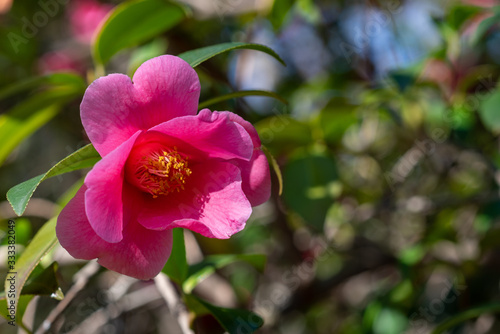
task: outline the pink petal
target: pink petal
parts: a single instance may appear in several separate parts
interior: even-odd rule
[[[192,173],[186,183],[186,189],[178,193],[174,193],[154,199],[150,196],[148,201],[144,201],[144,208],[139,215],[138,220],[145,228],[161,230],[176,227],[182,227],[212,238],[226,239],[243,229],[251,213],[251,206],[241,188],[240,169],[229,163],[210,160],[204,163],[191,166]]]
[[[219,112],[214,111],[211,116],[212,118],[216,115],[225,115],[232,121],[242,126],[250,136],[252,140],[254,148],[253,154],[250,161],[232,160],[233,163],[240,168],[242,180],[242,189],[249,200],[252,206],[256,206],[265,202],[269,199],[271,192],[271,186],[269,166],[266,156],[261,150],[261,142],[255,127],[249,122],[234,113],[225,111]],[[208,117],[207,113],[208,109],[205,109],[199,112],[207,117]]]
[[[138,130],[146,130],[156,125],[180,116],[195,115],[197,110],[200,88],[199,80],[195,71],[183,60],[175,56],[165,55],[148,60],[137,69],[133,78],[133,84],[128,76],[121,74],[113,74],[97,79],[88,87],[81,104],[81,119],[88,136],[100,154],[104,156],[113,150],[126,140]]]
[[[129,276],[144,280],[152,278],[160,272],[170,256],[172,245],[172,230],[154,231],[146,229],[136,221],[132,220],[126,226],[123,232],[123,239],[118,243],[109,243],[100,238],[91,227],[85,214],[84,194],[86,190],[85,184],[60,213],[56,227],[56,234],[61,244],[73,257],[86,260],[97,258],[99,263],[107,268]]]
[[[240,168],[242,180],[242,189],[253,207],[265,202],[270,198],[271,192],[271,184],[269,166],[266,156],[260,149],[255,149],[253,153],[252,159],[248,162],[240,160],[232,160],[233,163]]]
[[[240,125],[247,131],[251,138],[254,146],[254,148],[260,148],[261,146],[261,142],[257,132],[254,126],[249,122],[243,119],[243,118],[236,114],[231,112],[226,111],[218,112],[214,111],[214,113],[224,114],[228,116],[230,120]],[[203,109],[200,113],[204,111]]]
[[[124,178],[124,167],[131,150],[137,138],[141,132],[139,130],[121,145],[100,160],[87,175],[85,179],[85,184],[88,189],[85,194],[86,208],[86,214],[92,227],[97,234],[107,242],[115,243],[122,240],[123,216],[123,204],[122,197]]]
[[[197,149],[207,154],[205,158],[237,159],[250,160],[253,150],[252,139],[246,130],[240,125],[231,121],[227,115],[223,114],[210,114],[209,110],[205,109],[196,116],[191,116],[179,117],[151,128],[150,131],[159,132],[185,142]]]

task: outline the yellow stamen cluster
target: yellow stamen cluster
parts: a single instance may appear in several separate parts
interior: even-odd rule
[[[166,195],[173,192],[178,192],[184,189],[186,178],[193,173],[188,167],[188,162],[187,157],[183,157],[178,153],[176,147],[172,150],[163,150],[160,152],[152,152],[149,156],[143,157],[141,162],[138,166],[135,174],[139,183],[143,189],[151,194],[155,198],[161,195]]]

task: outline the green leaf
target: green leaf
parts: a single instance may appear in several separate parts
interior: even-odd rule
[[[273,0],[273,6],[270,13],[266,18],[272,23],[275,30],[279,30],[288,19],[294,14],[291,10],[294,4],[295,0]]]
[[[60,286],[57,279],[56,273],[58,268],[58,262],[54,262],[46,268],[41,268],[40,265],[34,270],[27,280],[21,292],[22,295],[28,294],[29,295],[50,295],[55,294],[58,290]]]
[[[6,278],[4,286],[7,293],[7,301],[9,305],[13,303],[15,312],[21,294],[21,292],[29,276],[34,269],[45,255],[56,245],[57,241],[55,229],[57,217],[55,217],[42,226],[42,227],[34,237],[29,245],[25,249],[16,262],[14,268],[10,268]],[[8,293],[10,291],[11,283],[14,285],[13,294]],[[8,280],[11,278],[15,278],[10,281]]]
[[[93,48],[93,56],[97,64],[105,64],[118,52],[129,47],[135,46],[152,38],[170,29],[182,21],[187,15],[186,8],[176,3],[159,0],[138,0],[136,1],[128,1],[116,6],[102,27],[96,38]]]
[[[178,56],[183,59],[187,62],[193,67],[195,67],[207,60],[222,53],[238,49],[250,49],[259,51],[264,52],[272,56],[284,65],[286,66],[285,62],[281,59],[277,53],[270,48],[266,46],[258,44],[251,43],[235,42],[229,43],[224,43],[205,47],[193,50],[188,51],[180,54]]]
[[[29,200],[40,183],[45,180],[51,177],[84,168],[91,167],[101,158],[93,146],[89,144],[68,156],[55,165],[46,173],[33,178],[11,188],[7,193],[7,198],[17,215],[23,215]]]
[[[282,196],[281,195],[283,191],[283,178],[280,167],[278,163],[274,157],[265,146],[262,146],[262,149],[266,156],[277,177],[279,185],[279,188],[278,195]]]
[[[285,104],[289,103],[283,98],[279,95],[273,92],[260,90],[246,90],[244,91],[240,91],[227,94],[219,96],[203,102],[199,103],[199,109],[202,109],[208,106],[222,102],[228,100],[241,97],[250,96],[264,96],[273,98],[278,100]]]
[[[16,323],[28,333],[30,333],[21,321],[23,317],[29,302],[33,299],[34,295],[22,295],[19,299],[17,305],[17,311],[16,318],[14,323]],[[5,294],[2,292],[0,295],[0,315],[5,318],[9,322],[14,319],[9,317],[10,310],[7,307],[7,300]]]
[[[179,284],[183,283],[187,277],[188,269],[186,258],[185,244],[184,239],[183,228],[174,228],[173,231],[173,245],[171,255],[169,259],[163,269],[162,272],[169,276],[172,280]]]
[[[0,147],[0,165],[5,160],[12,151],[19,143],[54,117],[61,109],[61,105],[83,94],[86,87],[79,85],[68,85],[50,88],[31,97],[20,103],[8,112],[0,116],[0,141],[2,144]]]
[[[188,276],[183,285],[183,291],[186,293],[190,293],[200,282],[218,269],[238,261],[246,261],[260,271],[263,271],[266,263],[266,256],[259,254],[240,254],[238,255],[215,255],[206,257],[202,262],[191,266],[189,268]]]
[[[496,134],[500,133],[500,112],[498,112],[500,108],[500,91],[495,91],[497,92],[492,93],[489,97],[482,102],[479,109],[479,114],[482,121],[485,127],[491,131]]]
[[[215,306],[195,296],[190,295],[191,299],[195,299],[200,304],[210,313],[215,317],[215,318],[229,334],[253,333],[263,325],[263,319],[251,311],[240,309],[232,309]]]

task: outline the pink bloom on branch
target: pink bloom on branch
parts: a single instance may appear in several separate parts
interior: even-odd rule
[[[39,58],[38,63],[38,69],[41,74],[48,74],[56,72],[67,71],[75,72],[83,75],[85,72],[85,66],[82,60],[77,57],[71,50],[64,49],[64,50],[53,51],[44,54]]]
[[[100,264],[112,270],[141,279],[149,279],[158,274],[166,263],[172,249],[172,228],[182,227],[212,238],[224,239],[243,229],[251,213],[251,207],[265,202],[270,197],[270,179],[268,163],[261,149],[260,140],[253,126],[239,116],[230,112],[218,112],[205,109],[197,113],[200,85],[196,72],[183,60],[174,56],[161,56],[145,62],[136,72],[132,81],[124,74],[113,74],[97,79],[88,87],[81,105],[82,123],[91,141],[102,158],[88,174],[82,187],[59,215],[56,231],[61,245],[74,257],[88,260],[97,258]]]
[[[95,32],[104,19],[113,8],[112,5],[101,3],[95,0],[76,0],[69,3],[68,14],[73,35],[81,42],[85,44],[90,44]]]

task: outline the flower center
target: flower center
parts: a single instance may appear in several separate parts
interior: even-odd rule
[[[155,198],[161,195],[166,195],[170,193],[177,192],[184,190],[184,185],[188,176],[192,174],[192,170],[188,168],[188,161],[187,157],[183,157],[178,153],[176,148],[172,149],[164,149],[160,151],[154,151],[143,157],[137,162],[133,177],[136,185],[143,190],[151,194]]]

